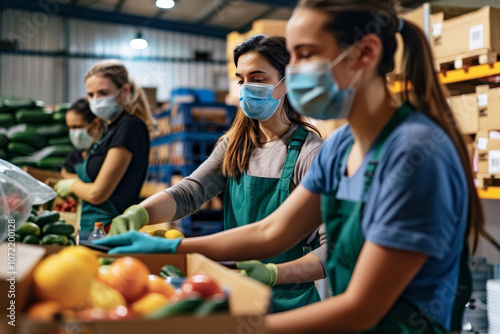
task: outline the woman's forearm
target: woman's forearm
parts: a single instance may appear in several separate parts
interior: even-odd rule
[[[171,221],[176,213],[177,205],[175,201],[168,193],[164,192],[160,192],[142,201],[139,205],[143,207],[148,211],[149,219],[148,224],[156,224],[164,222]]]
[[[277,265],[278,273],[276,285],[282,284],[299,283],[310,282],[325,278],[325,274],[323,266],[317,257],[312,254],[308,254],[298,259]]]

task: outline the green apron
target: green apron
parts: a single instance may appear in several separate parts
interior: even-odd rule
[[[266,217],[276,210],[290,194],[290,186],[297,159],[308,132],[302,125],[295,132],[290,142],[285,163],[280,179],[249,176],[244,173],[235,178],[229,178],[225,189],[224,204],[224,226],[225,230],[253,223]],[[296,284],[283,284],[273,288],[272,300],[270,313],[286,311],[319,301],[320,297],[313,282]],[[293,248],[273,258],[264,260],[263,263],[282,263],[295,260],[303,256],[310,248],[307,240],[303,240]]]
[[[386,140],[390,134],[412,111],[408,105],[404,104],[394,115],[382,131],[375,143],[374,153],[365,173],[365,182],[362,200],[358,201],[341,200],[336,198],[337,188],[329,194],[321,195],[321,207],[323,220],[326,225],[328,244],[331,249],[328,255],[327,264],[327,271],[333,293],[337,295],[344,292],[348,285],[358,257],[364,243],[364,239],[361,228],[361,219],[366,195],[371,186],[373,177]],[[390,310],[379,323],[365,333],[416,333],[420,334],[445,333],[445,329],[435,321],[413,302],[403,295],[396,302]],[[346,160],[353,143],[352,141],[344,153],[337,169],[337,180],[340,180],[343,162]],[[454,317],[461,320],[465,304],[464,300],[457,304],[458,298],[455,302],[456,309]],[[461,274],[468,271],[467,258],[461,258],[460,267]]]
[[[82,205],[80,225],[80,231],[93,231],[95,222],[102,222],[104,226],[108,225],[114,217],[120,214],[120,213],[113,203],[109,199],[99,205],[93,205],[83,200],[81,201]],[[108,132],[99,142],[94,144],[90,150],[86,159],[74,167],[78,176],[83,182],[88,183],[94,182],[92,181],[87,173],[87,165],[90,157],[101,143],[108,137],[111,132]],[[80,233],[81,240],[89,237],[89,233]]]

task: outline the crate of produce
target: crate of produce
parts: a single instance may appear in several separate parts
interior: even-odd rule
[[[235,106],[232,106],[220,103],[204,104],[196,103],[180,103],[173,105],[170,114],[170,119],[169,123],[170,131],[174,133],[186,131],[207,132],[219,132],[221,133],[228,130],[236,110]]]
[[[268,287],[228,269],[198,254],[177,254],[173,255],[143,254],[112,256],[100,254],[105,257],[98,260],[95,254],[86,249],[53,249],[21,244],[18,250],[18,273],[16,285],[16,305],[15,327],[2,325],[5,333],[48,333],[63,330],[85,333],[154,333],[166,330],[173,333],[235,333],[251,329],[253,333],[265,333],[263,315],[267,312],[271,292]],[[7,318],[10,301],[4,297],[1,302],[1,317]],[[0,283],[0,290],[6,297],[11,287],[9,281],[3,279]],[[8,244],[1,244],[2,253],[6,253]],[[1,275],[5,275],[7,268],[2,268]],[[175,284],[181,288],[175,290]],[[99,268],[100,264],[108,266]]]
[[[452,64],[455,68],[461,68],[466,64],[491,64],[497,61],[500,53],[500,9],[492,8],[489,5],[478,10],[453,18],[444,21],[439,29],[433,29],[433,34],[441,37],[433,39],[433,49],[437,64],[442,67],[448,63]],[[436,23],[438,27],[440,23]]]

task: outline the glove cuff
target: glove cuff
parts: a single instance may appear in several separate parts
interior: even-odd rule
[[[148,224],[149,220],[149,215],[146,209],[143,207],[139,205],[133,205],[125,210],[123,214],[132,214],[138,217],[140,222],[141,222],[142,226]]]
[[[163,251],[166,253],[175,254],[179,245],[182,240],[182,238],[177,238],[179,239],[161,239],[159,240],[164,241],[165,247],[165,248]]]
[[[270,281],[268,285],[271,287],[273,287],[275,286],[277,282],[278,270],[276,264],[272,263],[269,263],[265,265],[268,270],[270,277]]]

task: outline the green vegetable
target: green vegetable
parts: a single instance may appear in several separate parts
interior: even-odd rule
[[[39,149],[44,147],[46,145],[46,141],[45,138],[39,135],[35,132],[31,130],[30,131],[18,132],[13,134],[9,138],[11,142],[15,142],[27,144]]]
[[[41,230],[39,226],[37,224],[29,222],[25,222],[17,231],[17,233],[24,237],[27,235],[29,235],[40,236],[41,232]]]
[[[72,235],[67,235],[68,241],[69,244],[76,245],[76,241],[74,236]]]
[[[68,111],[71,106],[71,103],[60,103],[60,104],[56,106],[55,110],[57,111],[55,112],[64,112],[64,113]]]
[[[214,297],[207,300],[197,308],[194,313],[198,317],[203,317],[214,313],[226,311],[229,311],[229,307],[227,299],[223,297]]]
[[[68,244],[66,245],[71,246],[75,246],[76,244],[76,242],[68,238]]]
[[[15,233],[15,241],[20,242],[22,242],[22,238],[23,239],[21,235],[17,233]]]
[[[15,154],[22,155],[28,155],[35,152],[36,148],[30,145],[22,143],[14,142],[10,142],[7,147],[8,151]]]
[[[3,113],[1,114],[0,115],[0,127],[8,127],[14,124],[15,122],[14,118],[11,114]]]
[[[17,111],[15,115],[16,120],[18,123],[37,124],[48,124],[52,123],[53,119],[52,120],[52,115],[48,113],[44,113],[43,110],[35,109],[22,109]]]
[[[67,136],[68,134],[68,127],[64,124],[62,124],[58,123],[60,124],[46,125],[30,125],[28,126],[28,130],[32,130],[36,132],[38,134],[45,137],[56,137]]]
[[[29,98],[9,96],[0,96],[0,112],[9,111],[14,111],[23,108],[32,108],[30,109],[39,108],[43,108],[43,102]]]
[[[36,207],[32,207],[31,211],[31,215],[32,214],[36,216],[38,215],[38,209]]]
[[[75,230],[73,226],[72,225],[60,222],[55,222],[53,223],[49,223],[43,226],[43,234],[52,234],[67,235],[71,235]]]
[[[66,158],[67,155],[75,149],[72,146],[68,145],[53,145],[54,150],[47,156],[47,158],[52,157],[61,157]]]
[[[49,146],[60,145],[72,145],[70,140],[68,136],[64,136],[62,137],[50,138],[47,143]]]
[[[63,167],[66,160],[65,158],[61,157],[48,157],[41,160],[37,163],[37,167],[42,169],[46,169],[59,170]]]
[[[156,319],[183,314],[189,313],[193,311],[203,303],[203,299],[197,295],[190,295],[184,299],[174,303],[165,306],[150,314],[147,318],[152,319]]]
[[[41,240],[41,244],[46,245],[59,245],[64,246],[68,245],[69,241],[67,237],[68,236],[63,235],[51,234],[46,234]]]
[[[30,213],[26,220],[26,222],[32,222],[34,223],[36,218],[36,217],[37,216],[32,213]]]
[[[1,133],[0,134],[0,148],[2,148],[6,147],[9,141],[7,136],[5,134]]]
[[[98,261],[99,266],[108,265],[109,265],[115,261],[117,259],[115,258],[104,257],[100,257],[99,256]]]
[[[17,166],[25,166],[34,167],[38,164],[37,163],[25,156],[16,156],[18,157],[14,157],[9,160],[11,163]]]
[[[160,275],[161,276],[165,278],[170,277],[177,278],[181,277],[185,277],[185,274],[179,269],[173,265],[166,265],[161,268]]]
[[[65,125],[65,112],[56,112],[52,114],[52,118],[54,122],[64,123]]]
[[[60,214],[56,211],[50,211],[44,210],[36,217],[34,223],[40,227],[41,228],[42,228],[47,224],[57,222],[60,218]]]
[[[32,235],[28,235],[24,237],[22,241],[23,244],[34,244],[38,245],[40,243],[40,239],[36,236]]]
[[[0,159],[6,160],[8,155],[7,151],[3,150],[5,149],[0,149]]]

